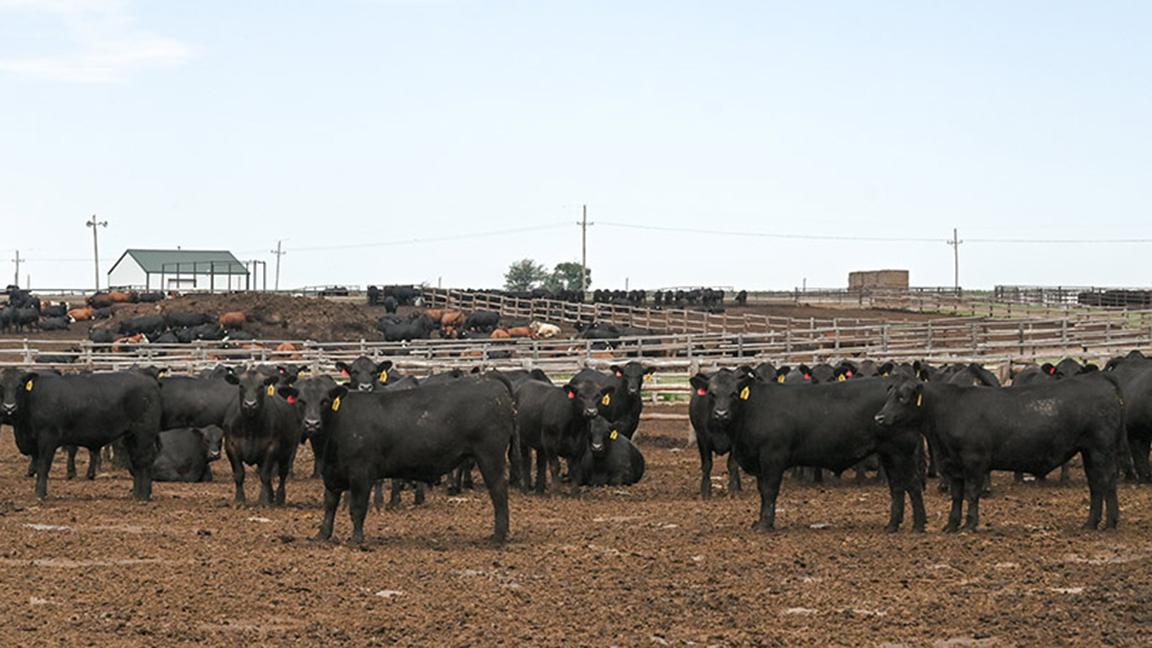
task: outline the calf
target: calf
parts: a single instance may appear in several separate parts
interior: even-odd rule
[[[214,425],[203,428],[180,428],[161,431],[159,436],[161,449],[153,464],[153,480],[165,482],[210,482],[213,478],[210,463],[220,459],[223,436],[223,429]]]
[[[37,478],[35,492],[39,499],[46,500],[48,474],[56,449],[66,445],[82,446],[94,451],[122,437],[129,454],[134,497],[145,501],[151,497],[152,475],[151,471],[161,419],[160,387],[155,379],[132,372],[66,375],[46,375],[10,368],[0,373],[0,394],[2,398],[3,418],[13,425],[18,449],[36,461]]]
[[[593,380],[602,385],[613,385],[615,389],[610,406],[605,409],[605,416],[619,434],[632,439],[638,427],[643,406],[641,395],[643,383],[650,380],[657,368],[632,361],[623,366],[614,365],[610,366],[610,374],[604,374],[591,369],[585,369],[575,375],[574,379]]]
[[[766,531],[774,529],[776,501],[784,472],[792,466],[810,466],[841,472],[874,452],[878,455],[888,480],[891,503],[886,531],[895,532],[903,521],[905,492],[911,499],[914,531],[923,531],[926,520],[916,458],[921,435],[915,425],[882,427],[873,418],[884,404],[889,381],[885,379],[863,379],[819,385],[792,385],[758,381],[745,374],[720,391],[698,374],[692,378],[693,387],[706,389],[709,422],[725,428],[740,467],[756,477],[761,499],[760,514],[753,526],[754,530]]]
[[[229,406],[224,421],[225,447],[232,469],[235,486],[235,501],[240,504],[246,501],[244,490],[245,465],[256,465],[261,483],[258,505],[270,504],[283,505],[285,501],[285,482],[290,471],[300,439],[300,423],[296,409],[282,398],[275,397],[275,385],[281,379],[279,375],[266,376],[256,371],[247,371],[240,376],[230,372],[224,379],[237,389],[237,397]],[[279,483],[273,499],[272,482],[273,471],[278,471]]]
[[[945,532],[955,532],[960,528],[963,500],[968,499],[968,512],[963,529],[975,531],[984,476],[991,470],[1012,470],[1044,475],[1079,452],[1083,457],[1091,498],[1087,529],[1098,528],[1104,501],[1107,505],[1105,528],[1115,528],[1119,515],[1116,489],[1118,456],[1123,436],[1124,405],[1118,381],[1102,373],[1026,386],[1013,389],[989,389],[906,379],[894,384],[876,418],[877,424],[893,429],[919,425],[939,450],[941,471],[951,480],[952,507]]]
[[[496,540],[503,543],[508,533],[508,498],[504,454],[514,440],[516,429],[512,397],[508,382],[495,377],[468,377],[438,385],[405,390],[370,393],[350,392],[343,386],[334,387],[320,402],[321,424],[317,440],[323,448],[322,474],[325,486],[324,519],[317,539],[331,538],[336,510],[343,491],[350,491],[349,507],[353,525],[353,542],[364,543],[363,524],[373,483],[386,477],[432,482],[472,458],[482,474],[494,507]]]
[[[755,374],[750,367],[742,367],[737,370],[721,369],[710,375],[701,372],[691,379],[692,394],[689,405],[689,415],[701,461],[701,472],[700,493],[703,500],[711,497],[711,473],[713,465],[713,455],[727,455],[728,492],[731,497],[742,490],[738,464],[734,453],[730,453],[731,447],[730,435],[725,428],[732,423],[731,417],[711,418],[708,394],[730,394],[739,392],[738,384],[742,378]]]

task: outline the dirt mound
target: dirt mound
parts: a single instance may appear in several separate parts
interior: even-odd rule
[[[310,297],[295,297],[265,293],[238,293],[233,294],[197,294],[181,296],[150,304],[135,304],[117,307],[113,319],[99,325],[118,326],[121,321],[137,316],[173,313],[206,313],[216,318],[225,313],[241,311],[247,316],[242,329],[261,339],[306,339],[330,341],[382,340],[383,336],[375,327],[375,319],[358,304]]]

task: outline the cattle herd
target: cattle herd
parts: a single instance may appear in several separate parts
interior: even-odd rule
[[[258,504],[283,506],[298,447],[309,442],[316,460],[312,471],[324,484],[324,514],[318,537],[330,538],[339,504],[346,491],[355,542],[364,541],[363,524],[374,489],[380,506],[382,480],[392,479],[394,501],[405,485],[448,483],[450,491],[468,486],[477,469],[494,506],[494,538],[505,541],[509,528],[508,486],[544,495],[559,492],[565,479],[573,495],[586,486],[634,484],[644,476],[645,460],[632,440],[640,425],[643,389],[657,368],[632,361],[604,372],[585,368],[559,386],[539,369],[465,373],[459,369],[422,378],[403,375],[390,361],[361,357],[318,376],[294,366],[217,367],[200,375],[167,375],[152,367],[116,372],[63,374],[11,366],[0,372],[0,418],[13,428],[17,448],[30,458],[37,498],[47,498],[49,469],[57,449],[83,447],[95,453],[109,444],[133,476],[133,497],[150,499],[153,480],[198,481],[211,479],[210,462],[226,454],[232,470],[236,502],[246,502],[245,474],[254,465],[260,484]],[[924,492],[927,478],[939,473],[953,503],[945,531],[976,530],[980,500],[992,469],[1029,473],[1041,479],[1079,454],[1091,493],[1086,528],[1115,527],[1119,519],[1118,476],[1152,482],[1149,453],[1152,431],[1152,360],[1135,351],[1099,367],[1069,361],[1023,369],[1006,388],[979,365],[947,366],[844,361],[836,365],[778,367],[768,363],[698,373],[691,377],[690,417],[701,459],[700,497],[710,498],[713,455],[728,455],[728,492],[741,490],[741,470],[755,477],[761,503],[754,529],[773,530],[777,497],[786,471],[803,468],[809,479],[822,478],[822,471],[880,470],[890,487],[889,532],[902,525],[908,498],[914,531],[925,530]]]

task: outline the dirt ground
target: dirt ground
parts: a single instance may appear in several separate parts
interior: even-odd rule
[[[933,490],[928,497],[929,533],[884,534],[888,492],[879,485],[834,481],[822,487],[784,483],[777,532],[766,535],[750,531],[758,501],[752,480],[735,500],[722,496],[724,468],[718,465],[713,501],[698,499],[699,461],[682,421],[644,421],[638,439],[649,469],[635,487],[595,489],[578,498],[511,495],[511,542],[493,546],[491,504],[482,490],[450,498],[438,487],[422,508],[412,508],[410,492],[401,511],[369,512],[366,548],[347,545],[351,524],[341,511],[333,543],[312,541],[321,517],[322,484],[309,478],[289,481],[287,508],[234,507],[226,462],[216,463],[217,481],[206,484],[157,484],[152,503],[130,501],[130,479],[124,471],[103,471],[94,482],[63,480],[63,458],[58,456],[46,503],[37,503],[7,427],[0,438],[0,619],[6,645],[129,646],[331,646],[957,646],[1150,645],[1152,634],[1152,487],[1121,485],[1122,523],[1115,532],[1091,533],[1078,530],[1087,512],[1087,490],[1080,472],[1072,485],[1012,484],[1010,474],[996,475],[996,496],[982,507],[983,525],[977,534],[943,535],[946,498]],[[309,475],[312,456],[302,448],[296,472]],[[248,496],[256,496],[255,476],[249,473]]]

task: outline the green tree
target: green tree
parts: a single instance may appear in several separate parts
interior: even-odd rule
[[[581,285],[580,277],[581,273],[581,264],[573,262],[563,262],[557,264],[545,281],[543,285],[551,291],[570,290],[581,290]],[[591,269],[585,269],[586,286],[591,286]]]
[[[505,274],[505,280],[504,289],[511,291],[526,291],[538,287],[549,278],[549,274],[545,267],[531,259],[522,259],[511,264]]]

